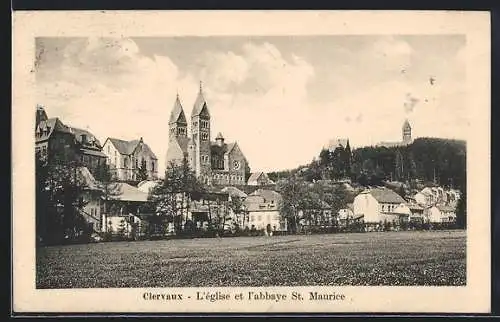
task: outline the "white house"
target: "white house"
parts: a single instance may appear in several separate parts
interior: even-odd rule
[[[127,141],[114,138],[107,138],[104,144],[103,149],[104,154],[106,154],[108,163],[112,172],[117,179],[122,181],[137,180],[137,176],[141,167],[146,167],[148,178],[150,180],[156,180],[158,177],[158,161],[156,156],[148,145],[144,142],[142,137],[138,140]]]
[[[367,189],[356,196],[353,203],[353,210],[355,218],[363,217],[363,221],[368,225],[373,224],[378,224],[385,221],[392,222],[396,222],[400,220],[400,215],[396,212],[396,208],[406,201],[403,198],[392,190],[385,188],[374,188],[370,189]]]
[[[456,215],[455,210],[453,207],[442,205],[437,205],[428,208],[424,210],[424,214],[428,222],[433,223],[452,223],[456,221]]]
[[[346,208],[344,208],[340,209],[337,213],[337,221],[339,226],[341,227],[345,227],[354,217],[353,206],[352,204],[348,204]]]
[[[244,202],[248,215],[248,220],[244,225],[250,229],[253,227],[258,230],[262,229],[266,230],[270,228],[273,231],[287,231],[286,221],[281,218],[279,206],[282,198],[280,194],[272,190],[258,189],[247,197]]]

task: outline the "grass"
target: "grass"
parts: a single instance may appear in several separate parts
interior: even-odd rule
[[[395,232],[268,237],[252,237],[101,243],[95,244],[46,247],[37,250],[36,288],[96,288],[119,287],[185,287],[194,286],[203,287],[226,286],[304,286],[337,285],[369,286],[374,285],[400,286],[421,285],[446,286],[466,284],[466,240],[464,231],[435,231],[431,232]]]

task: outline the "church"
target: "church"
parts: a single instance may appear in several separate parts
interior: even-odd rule
[[[166,159],[166,168],[168,168],[172,162],[179,165],[185,158],[199,179],[206,184],[211,185],[244,185],[246,181],[246,173],[249,172],[248,163],[242,151],[236,142],[227,142],[220,131],[212,142],[211,129],[211,118],[207,103],[204,97],[202,87],[200,82],[200,88],[191,113],[191,134],[188,133],[188,123],[178,94],[177,96],[169,120],[169,138]]]
[[[411,126],[408,120],[409,119],[406,119],[403,124],[402,129],[402,141],[396,142],[381,142],[377,144],[377,146],[390,148],[391,147],[406,146],[412,143],[413,142],[412,137],[412,133],[411,135],[412,130]]]

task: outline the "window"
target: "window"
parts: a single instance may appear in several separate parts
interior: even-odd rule
[[[151,171],[155,171],[155,165],[154,161],[152,161],[151,166]]]
[[[260,215],[258,215],[258,219],[256,220],[261,221],[262,220],[262,216]]]
[[[382,205],[382,212],[386,211],[385,210],[385,205]]]
[[[127,168],[128,166],[128,160],[125,156],[124,161],[124,167]]]

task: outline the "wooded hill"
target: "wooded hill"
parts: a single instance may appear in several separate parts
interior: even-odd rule
[[[349,179],[353,182],[365,186],[370,186],[380,185],[385,181],[416,182],[431,182],[446,187],[451,187],[463,191],[466,185],[466,141],[436,138],[417,138],[410,145],[395,147],[365,147],[354,149],[351,153],[350,148],[338,148],[334,151],[322,150],[318,159],[314,159],[310,164],[290,170],[269,173],[269,177],[273,180],[285,179],[293,175],[303,178],[305,181]]]

